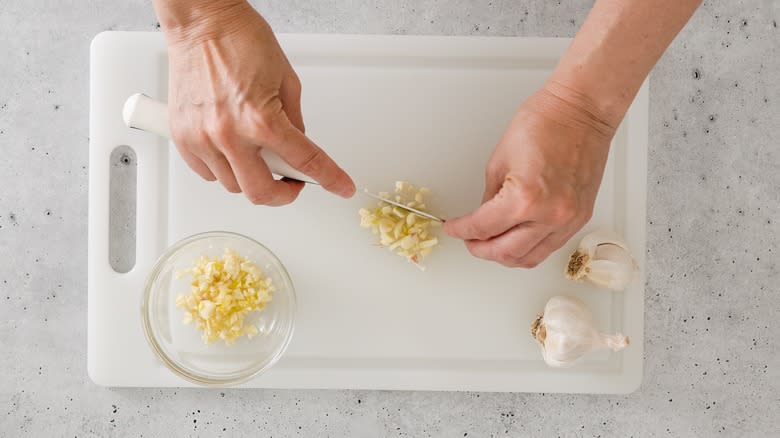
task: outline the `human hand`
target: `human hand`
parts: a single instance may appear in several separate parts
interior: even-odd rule
[[[243,192],[254,204],[281,205],[292,202],[304,187],[304,182],[286,179],[275,180],[259,153],[262,148],[268,148],[292,166],[318,182],[327,190],[344,197],[351,197],[356,190],[353,181],[328,155],[306,136],[300,105],[301,87],[300,82],[266,21],[245,1],[221,1],[221,8],[210,7],[207,2],[195,13],[190,10],[180,26],[169,26],[165,29],[169,47],[169,107],[171,131],[175,143],[182,157],[193,170],[206,180],[213,181],[218,179],[227,190],[234,193]]]
[[[581,95],[560,84],[552,82],[545,85],[522,105],[489,160],[486,172],[486,185],[482,205],[469,215],[447,221],[443,227],[447,234],[464,240],[469,251],[476,257],[494,261],[509,267],[535,267],[569,240],[590,218],[607,159],[610,143],[616,128],[599,116]]]

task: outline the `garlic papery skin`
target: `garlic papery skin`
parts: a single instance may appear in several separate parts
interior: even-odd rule
[[[568,367],[574,365],[590,352],[607,348],[616,351],[621,350],[629,344],[629,338],[621,334],[608,334],[599,332],[594,325],[591,312],[582,301],[574,297],[566,296],[555,296],[548,301],[544,309],[544,313],[533,322],[531,334],[540,344],[544,361],[551,367]]]
[[[576,280],[586,279],[599,286],[622,292],[631,282],[638,268],[626,244],[614,233],[608,231],[600,230],[586,235],[580,243],[576,251],[571,255],[566,270],[566,275],[569,279]]]

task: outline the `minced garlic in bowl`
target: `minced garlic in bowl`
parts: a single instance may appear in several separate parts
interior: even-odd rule
[[[252,261],[231,249],[225,249],[222,257],[201,256],[194,266],[177,274],[178,277],[191,277],[189,292],[176,296],[176,306],[184,310],[183,324],[193,323],[201,331],[203,341],[208,344],[218,341],[224,341],[226,345],[232,345],[238,339],[245,335],[249,340],[259,333],[257,325],[245,323],[246,317],[254,312],[261,312],[272,299],[272,294],[275,289],[271,278],[266,277]]]
[[[172,246],[158,261],[148,278],[142,305],[143,327],[150,347],[168,368],[183,378],[197,384],[223,386],[241,383],[267,370],[282,356],[293,335],[296,301],[293,284],[280,260],[267,248],[255,240],[235,233],[211,232],[189,237]]]

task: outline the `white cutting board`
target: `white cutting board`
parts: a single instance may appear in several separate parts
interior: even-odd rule
[[[163,249],[182,238],[203,231],[226,230],[247,234],[271,248],[288,268],[297,291],[299,304],[295,336],[285,356],[270,372],[243,385],[247,387],[290,388],[336,388],[624,393],[638,388],[642,373],[644,275],[640,275],[625,293],[614,293],[564,279],[562,272],[577,237],[534,270],[510,269],[471,257],[461,242],[446,237],[426,263],[425,273],[387,251],[370,245],[375,237],[359,226],[358,208],[372,203],[360,195],[346,202],[310,185],[295,204],[282,208],[259,207],[195,176],[163,139],[124,127],[120,114],[125,98],[137,91],[165,100],[167,87],[166,47],[160,33],[111,32],[98,34],[91,47],[88,372],[96,383],[109,386],[190,386],[167,370],[147,346],[141,327],[141,295],[146,275]],[[280,35],[280,40],[303,83],[303,107],[308,134],[351,174],[358,183],[374,191],[390,190],[401,179],[432,188],[435,212],[450,218],[476,208],[481,198],[485,162],[519,104],[545,80],[568,44],[568,39],[321,35]],[[647,88],[643,87],[616,137],[592,219],[582,232],[604,227],[624,235],[640,266],[644,267],[647,127],[648,109]],[[622,353],[600,353],[572,369],[548,369],[530,332],[530,325],[549,297],[558,294],[575,294],[590,306],[603,330],[624,332],[633,342]],[[134,269],[125,274],[113,272],[108,259],[109,157],[114,146],[130,145],[138,156],[137,259]]]

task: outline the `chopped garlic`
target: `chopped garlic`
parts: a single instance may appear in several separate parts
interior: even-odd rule
[[[203,255],[193,267],[176,275],[178,277],[188,274],[192,277],[190,294],[181,294],[176,299],[176,306],[182,308],[186,312],[182,321],[185,324],[195,322],[201,331],[204,342],[209,344],[222,339],[228,346],[244,335],[250,339],[260,333],[254,324],[245,324],[245,320],[250,312],[261,311],[272,298],[272,293],[275,289],[270,278],[266,278],[258,267],[248,259],[239,255],[234,251],[226,249],[222,258],[210,258]]]
[[[404,209],[381,201],[373,208],[360,208],[359,213],[362,227],[371,229],[374,235],[379,235],[379,244],[421,267],[419,258],[428,256],[438,243],[438,239],[431,236],[431,227],[439,225],[439,223]],[[423,199],[431,192],[426,188],[418,189],[407,182],[400,181],[396,183],[393,198],[398,202],[421,211],[427,211]],[[378,195],[386,199],[390,199],[390,193],[382,192]]]

